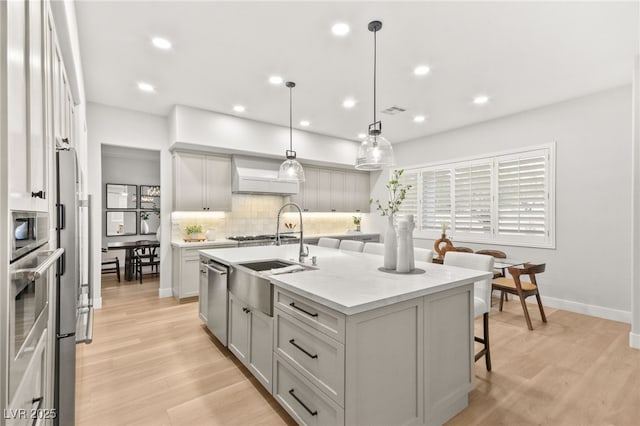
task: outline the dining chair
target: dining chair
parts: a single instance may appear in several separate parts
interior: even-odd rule
[[[363,252],[366,253],[380,255],[384,255],[384,243],[368,242],[364,244]]]
[[[340,242],[339,249],[342,250],[361,252],[363,251],[364,244],[362,241],[350,240],[341,240]]]
[[[429,249],[420,248],[414,247],[414,259],[417,261],[421,261],[431,263],[433,259],[433,251]]]
[[[521,302],[526,322],[529,330],[533,330],[532,324],[525,300],[529,296],[535,295],[543,322],[547,322],[540,296],[537,282],[536,275],[545,271],[546,264],[537,264],[525,263],[522,268],[516,267],[509,267],[508,271],[512,278],[502,277],[493,280],[492,289],[501,291],[499,310],[502,311],[503,307],[503,295],[509,293],[518,296]],[[523,275],[528,275],[530,281],[524,281],[520,279]]]
[[[116,274],[118,282],[121,282],[120,273],[120,264],[119,259],[117,256],[113,258],[103,258],[101,263],[102,265],[101,270],[101,274],[114,273]]]
[[[325,237],[321,237],[318,242],[318,246],[321,247],[332,248],[336,249],[338,248],[340,244],[340,240],[338,239]]]
[[[475,361],[484,356],[487,370],[491,371],[490,341],[489,336],[489,314],[491,307],[491,291],[492,287],[491,278],[474,283],[474,318],[483,317],[483,337],[474,336],[474,341],[482,344],[483,348],[475,354]],[[486,255],[464,252],[446,251],[444,259],[444,265],[453,266],[490,272],[493,270],[494,258],[490,256]]]
[[[143,274],[144,274],[143,269],[145,267],[149,267],[150,271],[146,274],[158,274],[158,268],[160,264],[160,259],[156,256],[155,249],[153,252],[150,248],[148,252],[143,248],[135,248],[134,251],[134,259],[133,257],[134,264],[135,278],[138,279],[140,284],[142,284]]]

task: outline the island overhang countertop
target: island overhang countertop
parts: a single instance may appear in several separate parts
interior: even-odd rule
[[[311,266],[310,257],[317,256],[317,265],[312,269],[300,272],[277,275],[271,275],[268,271],[262,272],[274,285],[303,296],[347,315],[352,315],[411,299],[439,292],[492,277],[491,272],[466,269],[417,261],[415,266],[426,272],[421,274],[395,274],[379,271],[383,263],[383,256],[312,246],[305,266]],[[282,245],[215,249],[199,251],[204,256],[231,267],[240,263],[274,259],[281,259],[297,263],[299,249],[299,245]]]

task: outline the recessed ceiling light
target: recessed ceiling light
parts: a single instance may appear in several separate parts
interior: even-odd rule
[[[245,107],[241,105],[235,105],[233,108],[234,111],[237,112],[243,112],[245,111]]]
[[[171,48],[172,46],[171,42],[169,40],[159,37],[155,37],[151,39],[154,46],[160,49],[167,50]]]
[[[270,78],[269,76],[269,81],[271,84],[278,85],[283,83],[283,78],[279,76],[271,76]]]
[[[334,24],[331,29],[333,34],[337,36],[343,36],[347,35],[350,31],[350,28],[348,24],[339,22],[339,23]]]
[[[421,65],[414,68],[414,74],[418,76],[422,76],[428,74],[430,71],[430,67],[426,65]]]
[[[307,120],[301,120],[299,124],[304,127],[306,127],[310,125],[310,122]]]
[[[425,121],[426,117],[423,115],[416,115],[418,116],[414,116],[413,121],[417,123],[420,123]]]
[[[360,133],[356,136],[360,139],[362,139],[366,138],[367,135],[364,133]]]
[[[348,98],[343,101],[342,106],[345,108],[351,108],[355,106],[356,102],[355,100],[351,98]]]
[[[490,98],[486,95],[478,95],[474,97],[473,102],[474,104],[479,105],[483,105],[488,103]]]
[[[148,83],[144,82],[138,82],[137,85],[140,90],[147,92],[154,92],[155,90],[154,86]]]

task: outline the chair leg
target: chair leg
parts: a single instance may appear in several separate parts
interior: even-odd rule
[[[120,268],[119,259],[116,258],[116,271],[117,279],[120,284],[121,281],[120,272]]]
[[[546,323],[547,321],[546,316],[544,312],[542,302],[541,304],[541,299],[538,292],[535,295],[536,297],[540,312],[542,319],[542,321]]]
[[[503,302],[505,293],[502,289],[500,292],[500,298],[499,311],[502,312],[503,308]]]
[[[489,341],[489,314],[484,312],[483,317],[483,336],[482,338],[474,336],[474,341],[483,344],[483,348],[479,352],[475,354],[474,360],[476,361],[484,356],[487,370],[491,372],[491,363]]]
[[[527,325],[529,329],[529,330],[533,330],[532,324],[526,304],[524,296],[521,294],[519,294],[520,299],[521,303],[524,313]]]

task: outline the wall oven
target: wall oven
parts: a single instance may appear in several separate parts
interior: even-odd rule
[[[48,214],[36,212],[16,211],[11,211],[11,223],[12,227],[11,231],[11,262],[32,251],[48,242],[49,225]]]
[[[10,264],[9,345],[9,374],[8,378],[9,400],[12,400],[18,388],[29,371],[34,365],[38,347],[47,326],[49,311],[50,292],[55,279],[57,262],[64,250],[60,249],[52,251],[42,247],[27,254]],[[42,395],[34,395],[33,399],[42,398]]]

